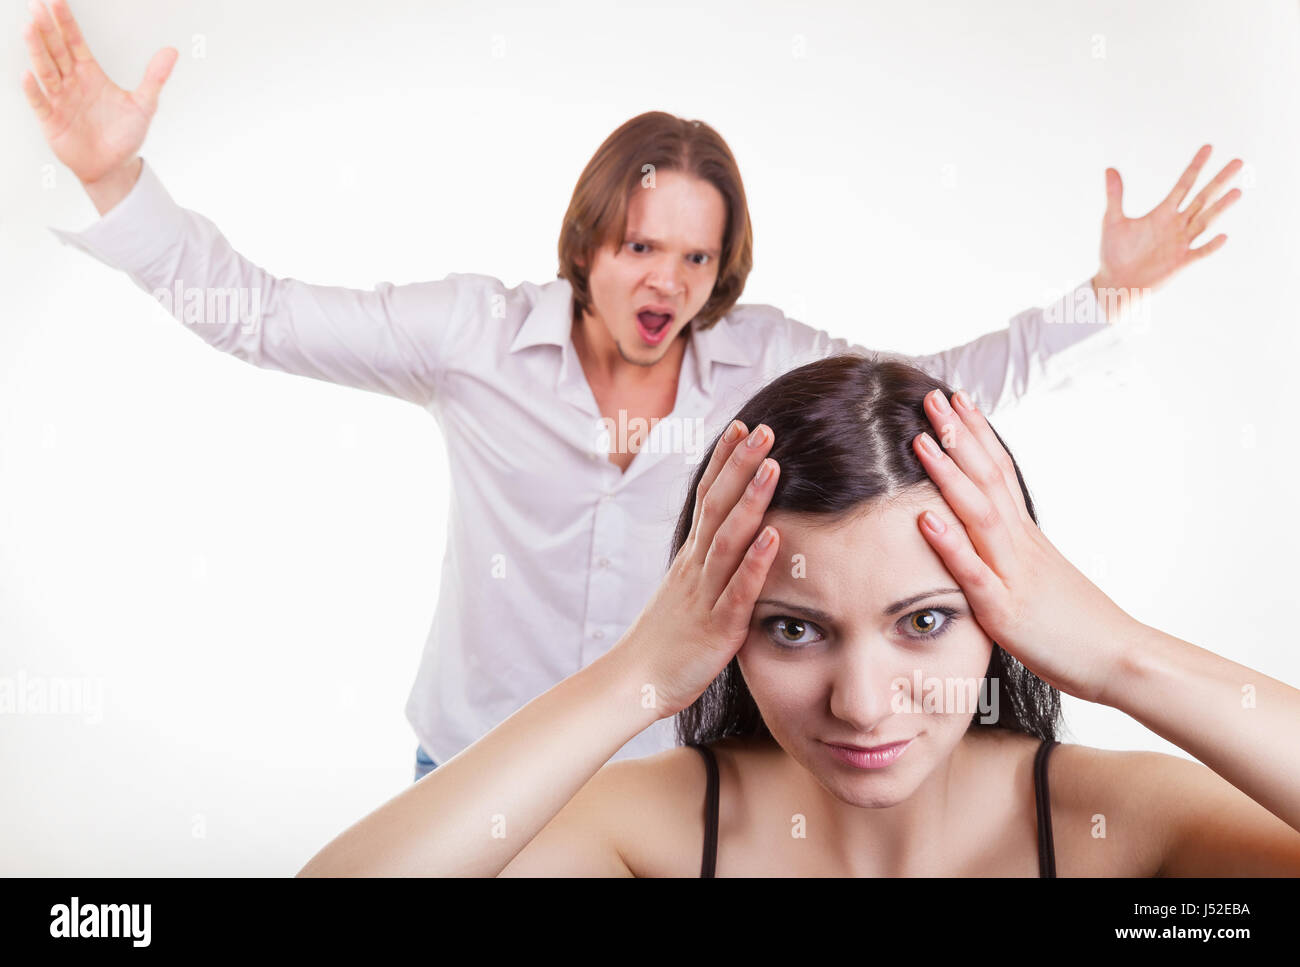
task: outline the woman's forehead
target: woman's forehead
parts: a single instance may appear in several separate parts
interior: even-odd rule
[[[941,559],[919,531],[918,518],[923,510],[930,509],[950,520],[956,519],[939,494],[919,494],[887,500],[878,500],[841,519],[771,510],[764,521],[776,528],[780,537],[778,556],[769,572],[766,587],[804,588],[807,593],[847,601],[866,595],[897,600],[921,585],[932,587],[951,579]]]

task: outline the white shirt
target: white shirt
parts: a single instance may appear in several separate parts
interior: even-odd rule
[[[388,394],[424,407],[443,428],[451,479],[450,519],[436,611],[406,712],[420,743],[437,763],[445,762],[525,704],[610,649],[639,614],[666,572],[669,544],[691,472],[709,443],[760,386],[793,367],[838,352],[876,353],[793,320],[769,305],[738,305],[712,327],[689,334],[672,415],[656,425],[625,473],[608,460],[610,438],[571,341],[571,285],[565,280],[509,286],[488,275],[454,273],[439,281],[357,290],[276,278],[236,253],[211,221],[174,203],[146,161],[137,184],[114,208],[83,232],[50,231],[132,278],[207,343],[254,365]],[[1054,306],[1018,313],[1004,329],[943,353],[905,358],[955,387],[964,387],[987,412],[1063,375],[1062,360],[1086,339],[1091,349],[1116,340],[1087,281]],[[675,745],[672,719],[664,719],[626,743],[614,759],[652,754]],[[225,289],[245,299],[246,316],[208,310],[206,295]]]

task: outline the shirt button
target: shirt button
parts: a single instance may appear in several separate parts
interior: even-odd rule
[[[598,567],[605,568],[609,566],[609,559],[605,557],[600,557],[597,561]]]
[[[602,629],[597,629],[593,631],[592,636],[597,639],[603,639],[604,633]]]

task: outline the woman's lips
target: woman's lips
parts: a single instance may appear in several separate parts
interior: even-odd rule
[[[910,739],[894,743],[868,748],[847,746],[825,743],[833,754],[842,761],[860,769],[874,769],[886,767],[898,759],[914,740]]]

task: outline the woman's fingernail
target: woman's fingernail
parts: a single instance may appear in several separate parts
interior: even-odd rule
[[[941,452],[932,437],[927,433],[923,432],[921,435],[921,443],[923,448],[932,456],[937,458],[941,456]]]
[[[730,443],[734,442],[741,436],[741,430],[738,421],[732,421],[725,433],[723,438],[725,442]]]
[[[765,426],[760,425],[749,436],[747,443],[750,448],[759,448],[765,440],[767,431]]]
[[[775,536],[775,532],[772,527],[766,525],[755,542],[755,546],[761,550],[766,549],[772,542]]]
[[[765,459],[760,465],[755,475],[754,480],[757,486],[761,486],[767,483],[771,476],[773,471],[774,463],[771,459]]]
[[[947,413],[953,412],[946,396],[942,390],[936,390],[932,395],[935,405],[940,412]]]
[[[926,527],[933,533],[937,535],[945,533],[946,527],[942,521],[932,512],[928,510],[923,513],[923,521]]]
[[[971,400],[964,390],[958,389],[954,395],[954,399],[960,406],[969,411],[974,411],[975,408]]]

